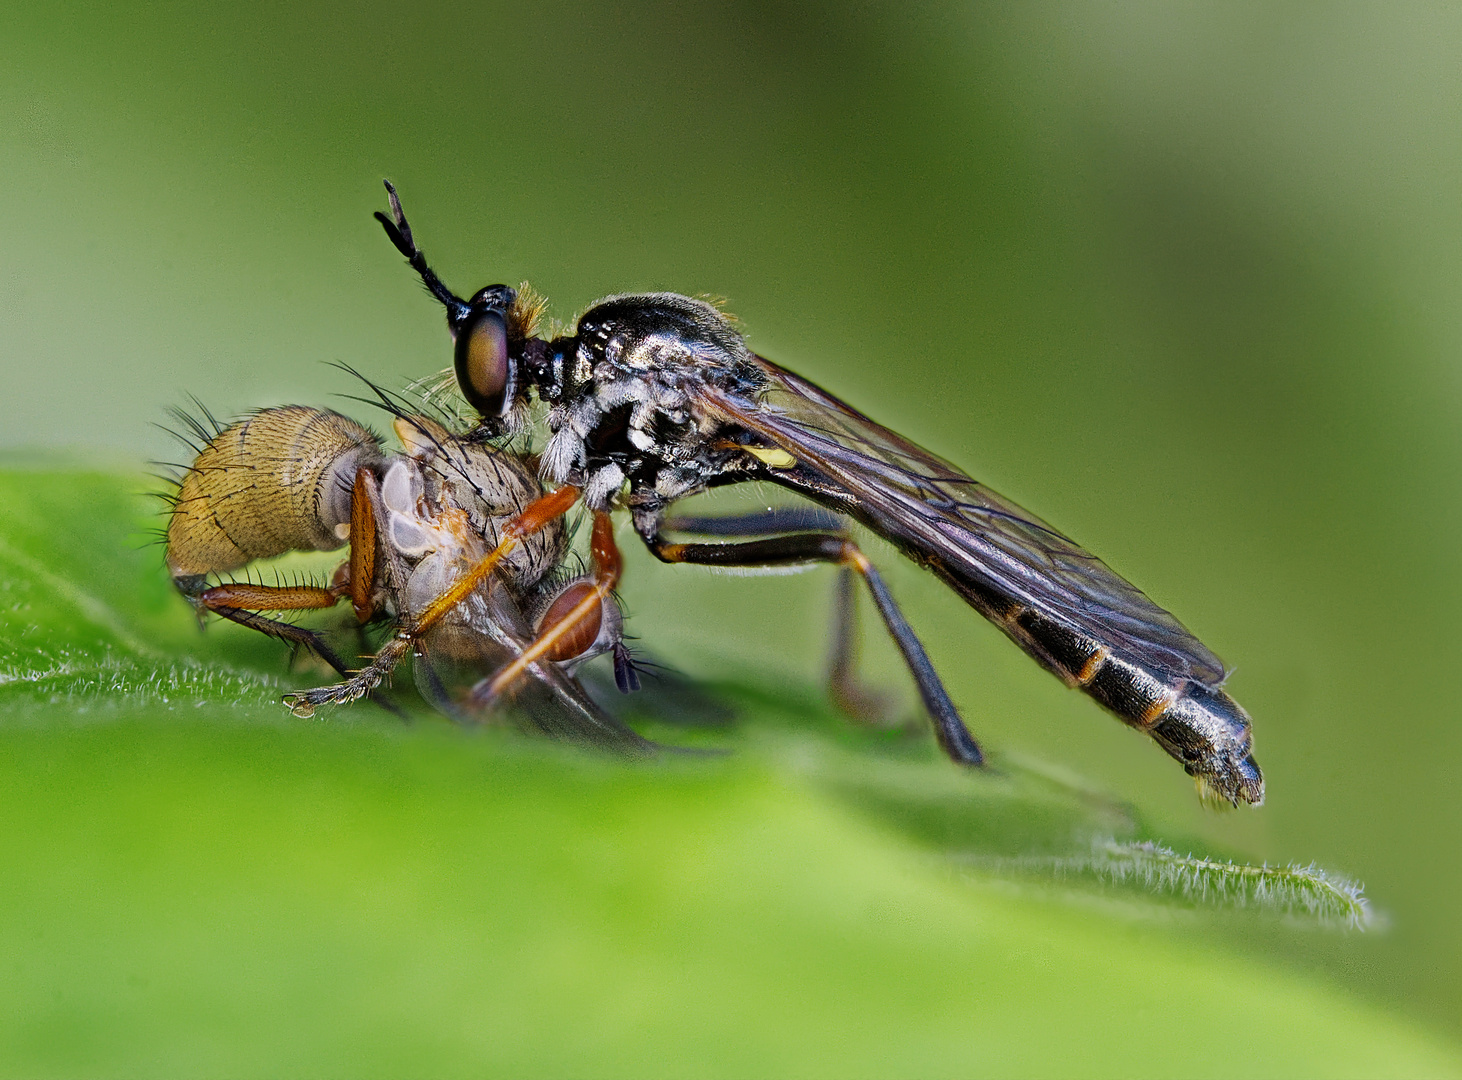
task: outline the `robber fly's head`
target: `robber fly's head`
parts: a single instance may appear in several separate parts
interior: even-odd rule
[[[527,289],[517,290],[505,285],[492,285],[478,291],[468,301],[458,297],[442,283],[416,246],[393,185],[385,181],[393,214],[375,213],[390,239],[421,277],[426,289],[445,307],[449,329],[453,337],[456,381],[466,400],[482,416],[482,427],[495,434],[509,427],[509,416],[525,396],[541,362],[543,343],[533,336],[543,303]]]

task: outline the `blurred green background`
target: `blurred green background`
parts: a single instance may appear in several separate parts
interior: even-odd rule
[[[370,218],[392,178],[430,261],[457,291],[529,279],[564,320],[604,293],[651,288],[726,296],[756,349],[822,384],[1054,522],[1170,608],[1236,669],[1229,688],[1252,714],[1269,797],[1260,811],[1211,815],[1169,759],[1048,677],[936,583],[874,548],[976,733],[991,747],[1064,766],[1138,806],[1151,822],[1256,862],[1315,862],[1362,879],[1391,924],[1385,934],[1266,936],[1252,951],[1456,1038],[1462,1018],[1462,739],[1455,681],[1462,630],[1458,463],[1462,460],[1462,198],[1462,12],[1442,6],[1320,5],[483,4],[426,11],[320,3],[225,6],[12,5],[0,34],[0,171],[7,214],[0,236],[0,448],[67,452],[126,471],[180,453],[151,423],[195,393],[220,415],[283,401],[334,405],[378,425],[381,419],[332,395],[355,392],[334,359],[396,386],[446,365],[443,319]],[[659,566],[634,551],[624,589],[634,629],[651,652],[699,677],[752,671],[810,686],[819,677],[831,580],[826,573],[748,581]],[[888,686],[905,686],[891,648],[868,634],[867,665]]]

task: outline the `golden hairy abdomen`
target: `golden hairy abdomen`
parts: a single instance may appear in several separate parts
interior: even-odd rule
[[[294,550],[332,550],[346,542],[336,528],[350,521],[350,491],[357,466],[381,460],[380,442],[370,430],[334,412],[297,406],[264,410],[221,431],[202,451],[183,479],[167,531],[167,562],[173,577],[229,572],[255,560]]]

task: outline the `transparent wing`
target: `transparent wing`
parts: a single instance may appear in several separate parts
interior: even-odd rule
[[[1044,613],[1133,660],[1175,677],[1217,687],[1227,674],[1221,661],[1172,616],[1094,556],[1039,519],[941,459],[869,419],[810,382],[758,356],[770,386],[756,399],[713,388],[705,390],[710,404],[729,419],[788,451],[826,490],[847,495],[850,511],[884,537],[940,564],[942,570]]]
[[[466,693],[471,687],[517,657],[532,640],[532,632],[515,600],[495,577],[459,605],[458,609],[427,633],[420,642],[415,670],[417,687],[425,698],[449,716],[468,721],[481,719],[480,711],[467,702]],[[534,663],[501,706],[527,728],[557,738],[633,754],[645,754],[657,748],[600,708],[574,679],[551,662]]]

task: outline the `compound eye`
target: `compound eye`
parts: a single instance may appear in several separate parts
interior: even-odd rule
[[[483,416],[502,416],[512,399],[514,370],[509,357],[506,327],[502,315],[494,311],[481,311],[472,316],[458,332],[455,347],[455,369],[459,386],[466,400]]]

